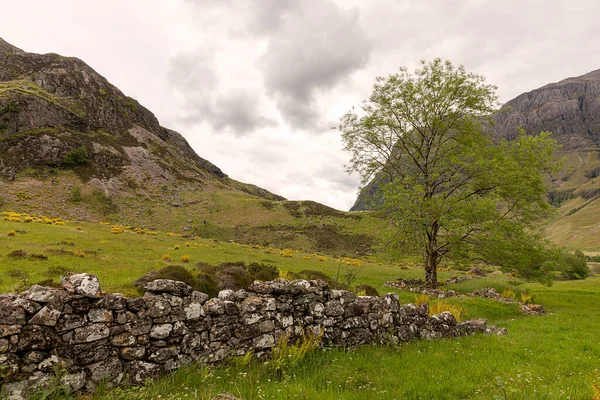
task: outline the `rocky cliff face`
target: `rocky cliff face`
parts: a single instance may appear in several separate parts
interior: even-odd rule
[[[218,167],[198,156],[179,133],[162,127],[154,115],[135,100],[124,94],[81,60],[54,54],[35,54],[25,52],[0,39],[0,178],[13,181],[18,173],[29,168],[63,167],[73,169],[85,183],[92,180],[109,195],[133,185],[147,191],[165,184],[173,185],[205,186],[211,182],[243,190],[257,196],[274,199],[282,199],[265,190],[248,185],[231,184],[230,180]]]

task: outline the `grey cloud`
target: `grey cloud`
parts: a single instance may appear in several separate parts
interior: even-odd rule
[[[239,136],[250,133],[259,128],[275,125],[273,121],[262,115],[255,94],[243,89],[237,89],[233,91],[220,91],[218,77],[214,69],[212,52],[211,47],[197,50],[199,51],[175,55],[169,61],[169,68],[167,79],[171,84],[182,96],[184,103],[183,117],[180,118],[183,123],[189,125],[206,122],[216,131],[227,131]]]
[[[315,0],[296,0],[294,4],[286,9],[285,15],[278,20],[278,29],[269,36],[268,47],[261,64],[267,90],[272,94],[284,118],[295,128],[309,128],[318,125],[319,114],[314,101],[315,92],[330,89],[352,73],[368,63],[371,46],[371,42],[360,25],[357,10],[345,11],[329,1]]]

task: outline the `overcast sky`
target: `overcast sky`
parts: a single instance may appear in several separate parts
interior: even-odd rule
[[[2,15],[0,37],[23,50],[40,53],[52,52],[81,58],[119,88],[155,113],[162,125],[181,132],[200,156],[209,160],[234,179],[255,184],[293,200],[312,199],[345,211],[355,202],[359,177],[346,175],[343,167],[349,156],[343,152],[339,132],[332,130],[342,114],[368,97],[375,77],[393,73],[399,66],[416,67],[420,61],[441,57],[481,74],[498,87],[501,102],[545,84],[600,69],[600,2],[583,0],[575,2],[560,0],[254,0],[38,0],[0,0]]]

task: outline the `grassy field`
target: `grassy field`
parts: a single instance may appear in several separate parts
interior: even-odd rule
[[[0,293],[16,290],[49,279],[58,282],[60,275],[66,272],[85,272],[97,274],[104,291],[136,295],[133,281],[149,271],[156,270],[172,264],[182,265],[194,273],[196,262],[203,262],[211,264],[240,261],[272,264],[281,270],[297,271],[306,270],[319,270],[334,278],[339,274],[340,281],[350,273],[355,276],[355,283],[365,283],[376,287],[380,292],[385,290],[381,283],[401,277],[410,278],[421,277],[423,271],[409,263],[394,263],[380,262],[376,258],[358,260],[354,257],[354,265],[327,254],[307,253],[294,250],[285,252],[292,257],[282,257],[282,249],[255,245],[246,245],[215,240],[178,236],[174,233],[157,232],[156,235],[134,233],[134,226],[117,234],[112,233],[112,225],[84,222],[67,222],[63,225],[17,222],[0,219]],[[440,273],[440,279],[446,279],[461,272],[447,271]],[[179,261],[183,255],[189,255],[190,261],[186,263]],[[16,258],[10,254],[19,251],[26,252],[25,258],[19,253]],[[162,260],[164,255],[170,255],[171,261]],[[9,231],[14,231],[14,236],[8,236]]]
[[[509,329],[509,336],[476,336],[453,340],[416,342],[395,347],[367,346],[351,350],[317,349],[299,362],[279,370],[251,361],[238,359],[217,367],[185,368],[140,388],[102,390],[94,397],[98,399],[211,399],[215,394],[229,392],[246,399],[590,399],[595,370],[600,369],[600,319],[596,317],[600,296],[600,277],[595,276],[584,281],[557,282],[550,288],[502,275],[465,281],[450,287],[465,293],[479,287],[492,286],[498,289],[526,290],[551,313],[545,317],[529,317],[520,313],[517,306],[479,298],[464,298],[447,300],[463,307],[467,317],[486,317],[489,322]],[[67,222],[63,225],[0,220],[0,292],[16,290],[46,279],[57,280],[66,271],[97,273],[104,290],[137,295],[132,282],[148,271],[172,264],[184,265],[193,272],[195,262],[254,261],[270,263],[282,270],[298,271],[304,269],[320,270],[333,277],[339,272],[342,276],[350,271],[357,276],[356,283],[369,283],[383,293],[394,290],[382,286],[383,282],[401,277],[422,277],[423,270],[406,262],[394,264],[364,259],[352,266],[326,254],[310,254],[294,251],[291,257],[281,257],[281,250],[201,239],[179,237],[161,231],[155,235],[134,233],[132,227],[114,235],[112,226],[97,223]],[[402,303],[413,302],[415,297],[412,293],[400,292]],[[461,272],[441,271],[442,279]],[[190,263],[178,262],[182,255],[190,255]],[[164,254],[171,255],[172,263],[161,260]]]

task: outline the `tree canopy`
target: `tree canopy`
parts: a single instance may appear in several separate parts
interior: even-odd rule
[[[411,73],[404,67],[394,74],[377,78],[371,96],[362,103],[359,110],[353,109],[342,117],[339,128],[347,151],[353,155],[347,170],[359,172],[365,184],[376,175],[385,176],[388,183],[382,185],[383,201],[380,208],[393,229],[386,241],[389,249],[423,254],[427,284],[437,287],[437,266],[444,257],[458,262],[477,259],[491,262],[530,277],[542,276],[546,267],[539,256],[544,246],[536,235],[536,222],[550,214],[552,208],[545,199],[546,191],[541,174],[553,169],[553,155],[558,146],[547,131],[531,137],[521,131],[515,141],[493,139],[490,116],[498,109],[496,87],[486,83],[483,76],[467,72],[463,66],[455,67],[451,62],[436,59]],[[522,255],[528,255],[530,262],[523,262]]]

